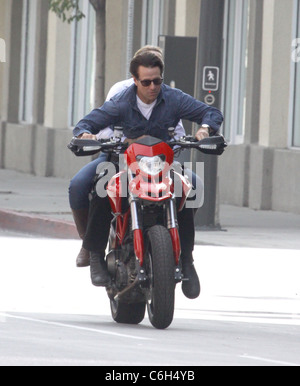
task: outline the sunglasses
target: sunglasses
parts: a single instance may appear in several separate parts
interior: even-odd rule
[[[163,81],[163,78],[156,78],[152,80],[147,79],[143,80],[138,80],[142,85],[144,87],[149,87],[153,81],[154,86],[155,85],[161,85]]]

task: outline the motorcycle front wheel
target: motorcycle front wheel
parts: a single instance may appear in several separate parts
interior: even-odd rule
[[[165,329],[170,325],[173,319],[175,297],[174,258],[171,238],[168,230],[164,226],[156,225],[149,229],[148,234],[145,261],[146,270],[149,278],[149,287],[147,303],[148,316],[151,323],[156,329]]]

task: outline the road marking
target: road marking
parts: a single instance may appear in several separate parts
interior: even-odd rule
[[[299,366],[299,364],[294,363],[290,362],[275,360],[270,359],[261,357],[254,356],[250,356],[245,354],[246,355],[241,355],[240,358],[249,359],[251,359],[259,361],[271,363],[279,365],[288,366]]]
[[[220,321],[231,321],[245,323],[259,323],[263,324],[286,325],[291,325],[300,326],[300,314],[272,312],[240,311],[218,310],[210,310],[188,309],[184,309],[178,308],[174,311],[176,312],[175,317],[178,318],[187,318],[187,312],[190,319],[198,319]]]
[[[58,322],[52,322],[50,321],[33,318],[13,315],[5,313],[0,313],[0,318],[5,321],[5,318],[12,318],[17,319],[34,322],[44,324],[56,326],[60,327],[69,328],[86,331],[91,332],[95,332],[101,334],[110,335],[118,337],[125,338],[140,340],[149,340],[147,341],[153,340],[152,338],[142,337],[137,336],[133,335],[125,334],[98,329],[91,328],[73,325],[71,324],[62,323]]]

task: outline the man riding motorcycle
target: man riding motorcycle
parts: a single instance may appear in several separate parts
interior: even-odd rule
[[[89,204],[89,194],[92,188],[93,181],[96,171],[98,165],[106,160],[106,154],[100,153],[99,157],[91,161],[77,172],[70,182],[69,191],[69,200],[75,224],[80,238],[83,239],[86,232],[88,218]],[[130,78],[113,85],[109,91],[107,96],[106,101],[110,100],[115,95],[126,89],[134,84],[133,78]],[[90,265],[90,253],[82,246],[76,259],[76,267],[85,267]],[[148,45],[142,47],[133,55],[135,56],[145,52],[151,52],[162,58],[162,51],[160,47]],[[97,139],[109,138],[113,136],[113,132],[112,128],[108,127],[99,132],[95,137]],[[180,120],[175,128],[174,139],[178,139],[186,134],[181,121]],[[94,137],[90,134],[92,138]]]
[[[95,109],[81,120],[74,129],[74,136],[85,138],[93,138],[98,132],[111,125],[121,125],[124,129],[124,133],[129,143],[144,135],[150,135],[165,140],[169,139],[168,127],[175,127],[181,119],[187,119],[197,123],[201,126],[195,136],[199,140],[209,135],[217,133],[224,118],[219,110],[203,103],[184,93],[180,90],[171,88],[163,83],[164,64],[161,58],[150,52],[133,57],[130,66],[130,70],[135,84],[114,97],[98,109]],[[91,277],[93,285],[104,286],[109,284],[109,275],[104,261],[111,216],[108,197],[100,197],[95,194],[90,203],[89,220],[83,246],[91,252]],[[182,282],[183,293],[189,298],[196,298],[200,292],[200,283],[193,262],[193,252],[195,231],[194,226],[194,209],[185,207],[178,215],[178,220],[181,249],[182,270],[184,277],[190,279]]]

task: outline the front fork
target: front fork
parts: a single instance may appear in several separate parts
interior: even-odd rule
[[[167,222],[167,226],[169,230],[171,237],[174,257],[175,265],[175,281],[177,282],[181,281],[183,277],[180,265],[180,260],[181,250],[180,239],[178,229],[178,225],[177,221],[175,200],[173,197],[167,204],[166,210]]]
[[[141,266],[143,265],[144,251],[144,241],[142,231],[142,227],[140,226],[138,213],[137,202],[135,198],[131,197],[130,198],[130,206],[132,223],[132,227],[134,239],[134,248],[135,254],[139,261]]]
[[[137,271],[137,279],[139,283],[146,282],[147,278],[146,273],[143,267],[144,257],[144,240],[142,231],[142,227],[140,225],[139,218],[138,214],[137,201],[131,194],[129,199],[130,203],[130,206],[132,223],[133,237],[134,249],[135,255],[137,259],[136,261]]]
[[[133,194],[129,193],[129,197],[132,225],[134,246],[134,250],[137,260],[139,264],[138,275],[140,278],[140,280],[146,280],[146,276],[145,272],[143,268],[145,247],[144,249],[144,239],[141,225],[139,219],[137,200]],[[169,230],[172,242],[173,251],[174,255],[175,269],[175,280],[180,281],[182,277],[181,270],[179,262],[181,251],[180,241],[178,229],[176,210],[175,198],[173,197],[165,203],[166,215],[166,223]],[[132,172],[129,169],[128,172],[129,180],[132,180],[133,176]]]
[[[179,235],[177,223],[176,208],[175,202],[173,197],[166,205],[167,229],[168,227],[171,236],[173,249],[175,264],[178,265],[181,252],[180,240]]]
[[[173,198],[166,203],[166,213],[167,227],[169,230],[172,242],[175,266],[175,280],[179,282],[182,278],[181,268],[180,267],[179,262],[181,251],[180,241],[177,223],[176,210],[176,206]],[[146,276],[145,272],[143,268],[144,258],[144,241],[142,229],[140,225],[139,220],[137,204],[137,200],[131,196],[130,199],[130,205],[132,224],[133,235],[134,245],[134,251],[139,263],[139,267],[138,274],[140,281],[146,280]]]

